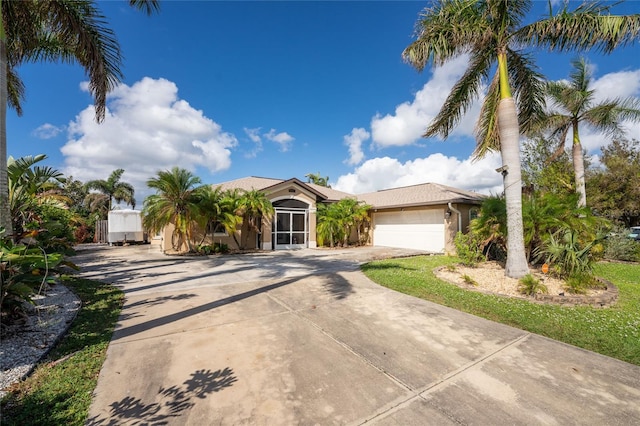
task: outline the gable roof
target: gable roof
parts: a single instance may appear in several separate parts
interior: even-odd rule
[[[364,194],[360,194],[357,198],[371,205],[375,208],[389,208],[419,206],[444,204],[449,202],[454,203],[480,204],[485,197],[484,195],[469,191],[462,190],[444,185],[433,183],[427,183],[403,187],[388,189]]]
[[[296,178],[286,180],[251,176],[243,178],[212,185],[218,187],[222,190],[231,190],[236,189],[247,190],[266,190],[272,187],[285,182],[291,182],[307,188],[311,192],[323,199],[327,201],[337,201],[344,198],[356,198],[355,195],[311,183],[305,183]]]

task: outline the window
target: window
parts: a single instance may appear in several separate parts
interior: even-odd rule
[[[472,207],[469,211],[469,217],[470,221],[475,219],[479,217],[480,209],[476,207]]]
[[[226,229],[222,224],[221,222],[217,221],[210,224],[210,230],[214,231],[212,232],[214,236],[228,236],[228,233]]]

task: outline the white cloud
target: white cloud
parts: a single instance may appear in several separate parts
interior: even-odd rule
[[[45,123],[32,131],[32,135],[40,139],[50,139],[55,137],[64,130],[64,127],[55,126],[49,123]]]
[[[454,84],[464,72],[468,63],[468,55],[463,55],[450,61],[441,67],[434,68],[431,78],[415,96],[411,102],[405,102],[397,106],[394,114],[388,114],[384,116],[378,114],[371,120],[371,129],[373,144],[378,147],[399,146],[404,146],[416,143],[422,136],[427,127],[439,111]],[[472,136],[474,124],[479,112],[479,103],[475,102],[451,135]]]
[[[296,139],[285,132],[276,133],[276,129],[272,129],[268,132],[263,134],[264,137],[269,140],[275,142],[280,145],[280,151],[285,152],[289,150],[292,142]]]
[[[106,179],[112,171],[118,168],[126,169],[122,179],[134,185],[140,205],[144,194],[148,194],[145,182],[159,172],[176,166],[191,170],[199,166],[205,167],[214,173],[230,168],[231,162],[231,149],[238,144],[235,135],[223,131],[220,125],[204,115],[202,111],[194,109],[184,100],[179,99],[177,85],[165,79],[154,79],[146,77],[131,86],[121,84],[110,93],[104,123],[96,124],[94,106],[89,106],[78,114],[68,127],[69,139],[61,149],[65,159],[65,173],[83,181],[95,179]]]
[[[493,193],[501,193],[503,189],[501,175],[494,170],[501,165],[500,154],[490,154],[483,159],[474,162],[470,159],[460,160],[437,153],[424,158],[419,158],[402,163],[398,160],[388,157],[374,158],[366,161],[353,172],[339,177],[333,188],[346,192],[356,194],[423,183],[438,183],[462,189],[471,190],[486,194]]]
[[[261,142],[260,132],[261,128],[245,128],[247,127],[243,128],[244,132],[246,133],[250,140],[256,143]]]
[[[362,147],[363,142],[370,138],[370,133],[363,128],[353,128],[350,134],[344,136],[344,141],[345,145],[349,147],[349,154],[350,156],[345,162],[350,165],[356,165],[362,162],[364,158],[364,153]]]
[[[260,133],[261,128],[246,128],[242,128],[246,134],[249,138],[254,144],[252,149],[245,153],[245,158],[255,158],[259,152],[263,151],[263,147],[261,138],[259,133]]]

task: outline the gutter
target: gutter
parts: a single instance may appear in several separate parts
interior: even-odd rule
[[[458,218],[458,232],[461,232],[462,230],[462,221],[461,212],[455,208],[453,206],[451,202],[448,202],[448,208],[452,211],[456,213]]]

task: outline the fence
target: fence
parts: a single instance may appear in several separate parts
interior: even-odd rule
[[[95,233],[94,238],[94,242],[99,243],[108,243],[108,220],[97,220],[96,223]]]

